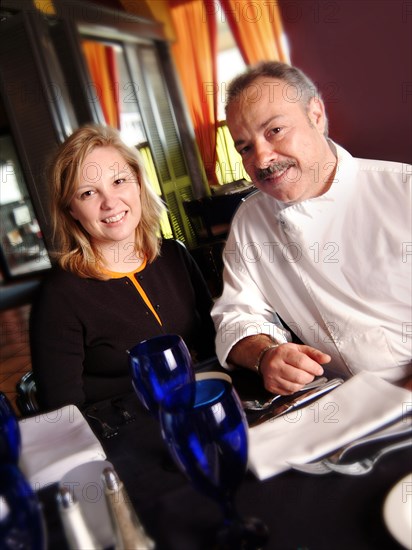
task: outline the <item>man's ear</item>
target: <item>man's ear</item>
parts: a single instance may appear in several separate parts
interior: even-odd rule
[[[307,113],[310,121],[315,128],[319,131],[323,135],[326,127],[326,114],[325,107],[323,102],[320,98],[316,97],[312,97],[309,102]]]

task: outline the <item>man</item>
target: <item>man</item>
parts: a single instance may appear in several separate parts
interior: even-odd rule
[[[349,376],[365,368],[392,382],[403,382],[411,377],[412,320],[411,315],[412,247],[411,240],[411,166],[393,162],[355,159],[345,150],[328,139],[328,124],[324,105],[314,84],[298,69],[278,62],[267,62],[256,66],[234,80],[229,87],[226,109],[228,126],[245,168],[258,190],[245,201],[235,215],[224,253],[224,289],[212,312],[217,330],[217,355],[224,366],[236,365],[255,370],[261,374],[266,389],[275,393],[288,394],[296,391],[324,371]],[[279,316],[303,344],[291,342]]]

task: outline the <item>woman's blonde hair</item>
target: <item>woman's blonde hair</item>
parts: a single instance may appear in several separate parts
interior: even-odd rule
[[[54,240],[57,246],[56,256],[59,264],[63,269],[70,271],[81,277],[104,279],[109,278],[104,273],[104,261],[97,248],[92,243],[88,234],[70,213],[70,205],[80,182],[82,166],[87,155],[98,147],[113,147],[118,151],[136,175],[137,183],[140,187],[141,211],[141,218],[135,234],[135,242],[136,252],[142,252],[150,263],[158,256],[160,248],[160,220],[164,205],[148,182],[140,155],[138,150],[127,146],[122,140],[118,131],[111,127],[99,125],[86,125],[76,130],[59,148],[51,165],[50,189],[51,217]]]

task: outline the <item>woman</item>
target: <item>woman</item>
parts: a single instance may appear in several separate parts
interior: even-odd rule
[[[32,360],[40,407],[48,410],[70,404],[82,406],[131,391],[131,380],[126,350],[145,339],[165,333],[176,333],[183,337],[195,360],[201,360],[214,355],[214,329],[209,313],[213,301],[197,266],[184,246],[176,241],[159,239],[159,223],[163,205],[146,180],[138,152],[124,145],[116,129],[100,126],[85,126],[73,133],[58,151],[53,164],[51,179],[51,214],[54,233],[59,249],[57,264],[47,276],[33,305],[30,328]]]

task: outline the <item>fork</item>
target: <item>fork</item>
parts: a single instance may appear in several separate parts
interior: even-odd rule
[[[352,450],[366,443],[376,442],[386,438],[394,437],[411,431],[412,427],[412,417],[408,416],[406,419],[402,417],[399,421],[383,428],[371,434],[355,440],[342,447],[332,454],[327,457],[317,461],[304,464],[290,463],[291,467],[296,470],[305,473],[317,475],[322,475],[330,473],[332,470],[331,464],[338,464],[350,450]]]
[[[117,410],[122,417],[123,420],[125,424],[133,422],[136,420],[136,416],[131,414],[124,406],[121,398],[115,398],[111,400],[111,402],[112,406]]]
[[[101,436],[106,439],[112,438],[118,434],[118,430],[109,425],[109,424],[98,417],[92,414],[88,411],[87,410],[86,415],[87,417],[94,420],[98,422],[101,428]]]
[[[369,458],[359,460],[350,464],[336,464],[332,462],[329,465],[328,460],[325,461],[332,470],[344,475],[363,475],[369,473],[380,459],[387,454],[407,447],[412,444],[412,438],[408,438],[408,439],[389,445],[385,447]]]

